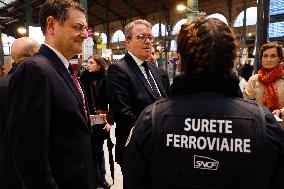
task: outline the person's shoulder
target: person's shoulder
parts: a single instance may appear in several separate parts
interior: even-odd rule
[[[19,63],[18,67],[22,65],[23,64],[29,65],[36,64],[42,64],[42,62],[47,62],[48,60],[45,56],[40,53],[36,53],[35,55],[28,57],[24,58],[20,64]]]
[[[15,69],[14,75],[18,75],[19,73],[24,74],[22,73],[29,74],[35,74],[36,72],[39,74],[43,74],[49,70],[50,64],[48,60],[43,55],[37,54],[36,55],[26,58],[18,65],[16,71]]]
[[[274,116],[270,111],[270,110],[265,107],[262,107],[263,109],[266,128],[266,136],[270,145],[274,147],[274,149],[281,149],[283,155],[284,151],[284,132],[283,128],[281,128],[279,124],[276,120]]]
[[[171,98],[163,98],[158,100],[152,104],[149,105],[145,108],[143,112],[147,115],[150,115],[151,119],[152,117],[153,116],[160,116],[158,115],[165,111],[169,110],[169,108],[172,104],[171,103]]]
[[[126,62],[124,58],[123,58],[119,60],[117,60],[108,67],[108,73],[113,72],[111,71],[120,70],[118,71],[123,72],[127,70],[127,66]]]
[[[254,74],[256,75],[253,75],[250,77],[248,82],[254,82],[258,81],[258,74]]]
[[[166,111],[169,109],[166,107],[170,106],[170,102],[169,98],[164,98],[162,99],[161,99],[152,104],[148,105],[141,113],[136,122],[134,128],[133,126],[132,132],[133,136],[138,140],[143,140],[151,136],[152,131],[155,126],[155,123],[152,121],[156,118],[159,118],[162,112]]]
[[[258,74],[255,74],[250,77],[255,80],[256,79],[258,79]]]
[[[241,111],[242,108],[243,111],[249,113],[247,114],[252,114],[256,115],[257,112],[259,112],[260,108],[264,108],[262,106],[258,104],[255,100],[246,99],[242,98],[234,98],[235,105],[239,106]]]

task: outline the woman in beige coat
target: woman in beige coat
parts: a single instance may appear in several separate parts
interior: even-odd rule
[[[270,109],[273,114],[282,117],[284,114],[284,75],[283,68],[279,65],[283,59],[283,55],[282,51],[281,46],[276,43],[272,42],[268,42],[261,47],[260,54],[260,59],[262,66],[256,75],[251,76],[245,89],[243,93],[244,98],[248,99],[252,99]]]

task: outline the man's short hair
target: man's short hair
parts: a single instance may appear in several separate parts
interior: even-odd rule
[[[42,6],[40,10],[40,15],[39,17],[41,29],[44,35],[46,34],[46,21],[49,16],[53,16],[55,20],[57,20],[62,26],[67,19],[68,21],[69,15],[69,9],[72,7],[81,11],[84,12],[84,9],[79,3],[72,0],[47,0]]]
[[[125,26],[125,33],[124,33],[126,38],[128,38],[128,39],[132,37],[133,27],[136,25],[141,24],[146,26],[150,28],[152,28],[152,26],[148,21],[141,19],[137,19],[139,20],[135,20],[129,23]]]

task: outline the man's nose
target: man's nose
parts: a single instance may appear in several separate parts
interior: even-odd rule
[[[80,36],[85,39],[88,37],[88,33],[86,29],[84,29],[82,33],[81,32]]]
[[[149,43],[151,43],[151,41],[149,37],[146,37],[144,42],[148,44]]]

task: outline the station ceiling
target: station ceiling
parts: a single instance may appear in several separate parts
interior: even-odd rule
[[[90,27],[100,25],[106,23],[107,18],[110,23],[115,21],[128,22],[130,18],[139,16],[137,17],[145,18],[147,14],[153,13],[161,11],[165,12],[175,8],[177,4],[181,3],[186,4],[186,0],[86,0],[87,4],[88,18],[88,23]],[[40,7],[46,0],[15,0],[14,2],[8,3],[4,0],[0,0],[0,4],[5,5],[2,7],[0,7],[0,23],[2,32],[11,36],[17,37],[17,28],[20,26],[24,26],[27,20],[27,17],[25,9],[25,2],[30,2],[32,15],[32,22],[34,26],[38,26],[39,21],[38,16]],[[199,4],[202,1],[207,1],[205,0],[199,0]]]

